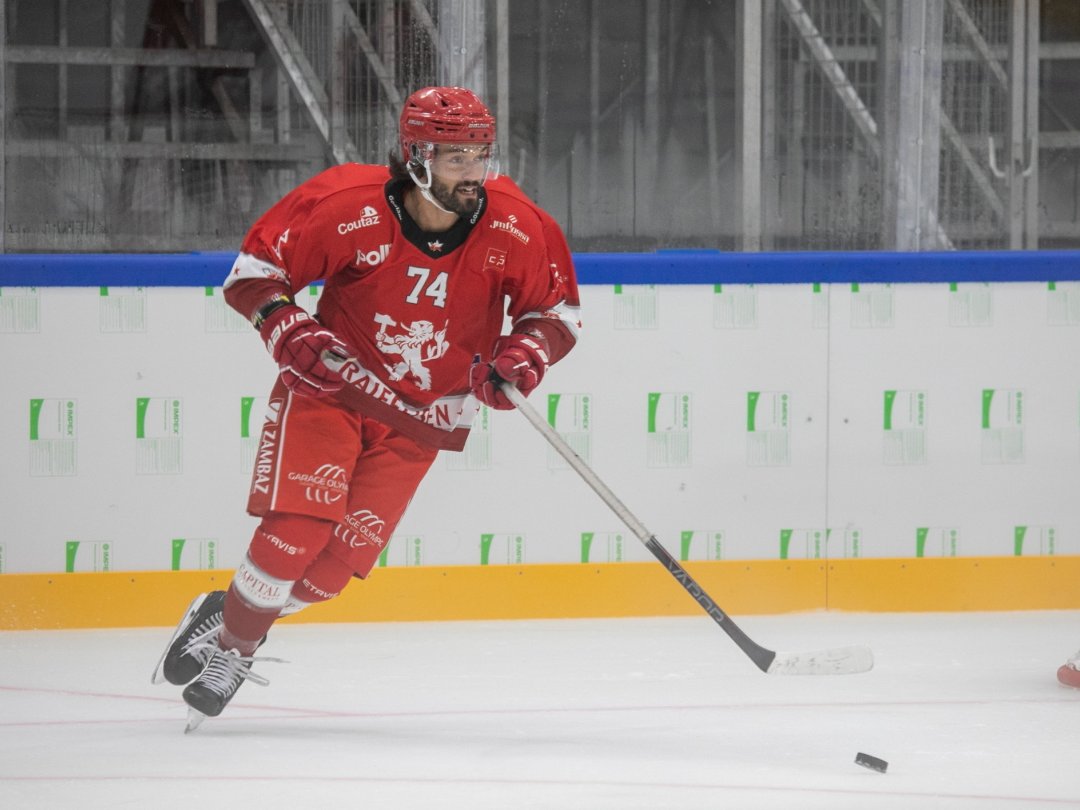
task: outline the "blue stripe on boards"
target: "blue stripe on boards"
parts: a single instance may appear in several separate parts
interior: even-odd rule
[[[580,284],[601,284],[732,284],[1004,282],[1031,281],[1080,281],[1080,251],[1010,251],[906,253],[884,252],[818,252],[738,253],[702,250],[670,250],[651,253],[577,253],[574,257]],[[229,252],[193,252],[178,254],[0,254],[0,287],[89,286],[138,286],[201,287],[222,285],[236,254]]]

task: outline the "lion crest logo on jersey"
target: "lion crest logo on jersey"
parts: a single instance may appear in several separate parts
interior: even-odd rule
[[[443,357],[450,346],[445,337],[449,323],[446,321],[438,332],[431,321],[420,320],[407,324],[400,324],[388,315],[377,313],[373,318],[380,328],[375,337],[376,344],[381,352],[388,355],[399,355],[401,359],[394,363],[383,363],[392,381],[408,380],[423,390],[431,390],[431,373],[425,364]]]

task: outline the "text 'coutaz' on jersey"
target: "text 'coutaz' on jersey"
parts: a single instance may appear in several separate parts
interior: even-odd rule
[[[423,442],[450,449],[460,449],[478,405],[469,393],[468,373],[476,355],[487,361],[508,314],[514,329],[536,326],[548,338],[553,362],[565,355],[575,343],[580,328],[578,290],[569,249],[559,226],[507,177],[490,181],[483,187],[476,213],[442,234],[423,233],[405,210],[402,183],[391,183],[386,167],[347,164],[329,169],[298,187],[263,215],[249,232],[224,288],[230,304],[248,317],[275,292],[294,294],[316,281],[325,282],[318,306],[319,319],[352,347],[361,368],[349,371],[346,379],[369,395],[357,408]]]

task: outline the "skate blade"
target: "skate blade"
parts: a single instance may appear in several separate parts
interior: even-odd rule
[[[166,645],[156,665],[151,677],[151,683],[155,685],[166,682],[163,672],[163,665],[169,650],[195,613],[201,606],[209,594],[205,593],[198,596],[193,600],[189,606],[187,611]]]
[[[187,724],[184,730],[185,735],[191,733],[198,729],[207,716],[201,712],[189,707],[188,711]]]

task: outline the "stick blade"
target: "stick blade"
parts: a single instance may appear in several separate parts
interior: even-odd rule
[[[767,670],[767,674],[788,675],[837,675],[862,673],[872,670],[874,661],[872,652],[869,648],[861,646],[851,646],[810,652],[792,653],[778,652]]]

